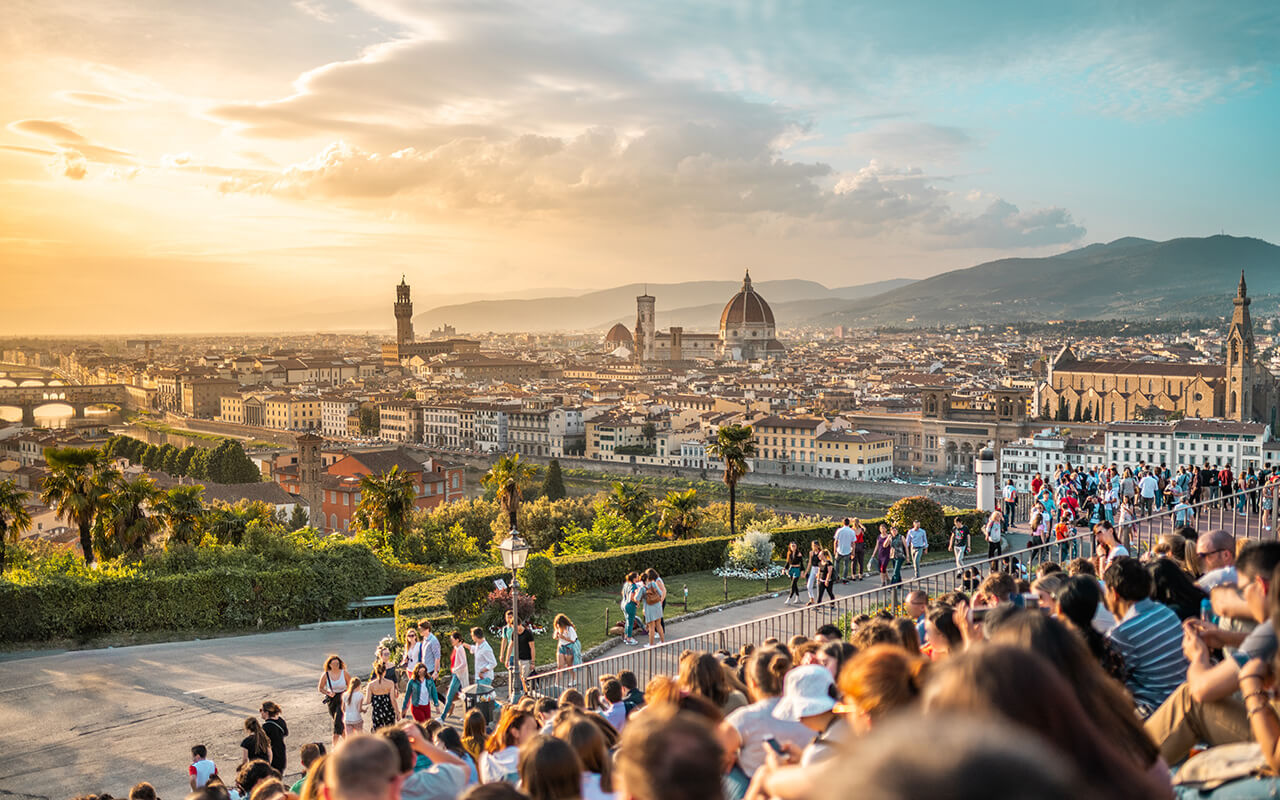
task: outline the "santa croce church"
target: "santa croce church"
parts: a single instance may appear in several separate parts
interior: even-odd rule
[[[1036,411],[1051,418],[1064,409],[1067,419],[1090,422],[1130,421],[1156,409],[1166,413],[1179,412],[1186,417],[1214,418],[1266,423],[1275,428],[1280,397],[1276,379],[1257,357],[1245,278],[1242,271],[1227,335],[1225,365],[1095,360],[1080,360],[1067,344],[1050,363],[1046,380],[1037,388]]]

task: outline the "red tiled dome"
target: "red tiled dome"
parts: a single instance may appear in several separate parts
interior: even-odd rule
[[[774,325],[774,316],[768,303],[758,294],[754,291],[748,272],[744,278],[742,288],[728,303],[723,310],[720,325],[722,331],[726,326],[747,323]]]
[[[623,324],[617,322],[608,332],[605,338],[605,344],[615,346],[620,345],[624,345],[630,349],[634,346],[634,340],[631,331]]]

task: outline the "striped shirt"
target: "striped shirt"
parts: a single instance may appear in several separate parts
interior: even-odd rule
[[[1144,599],[1133,605],[1125,616],[1107,635],[1109,639],[1123,657],[1126,670],[1126,685],[1142,713],[1149,713],[1155,709],[1185,680],[1188,664],[1182,650],[1183,631],[1177,615],[1169,608],[1150,599]]]

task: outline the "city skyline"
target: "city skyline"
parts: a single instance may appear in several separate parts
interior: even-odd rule
[[[861,6],[807,7],[791,15],[747,5],[671,6],[644,14],[571,3],[462,5],[302,0],[289,4],[188,9],[140,2],[112,9],[73,1],[19,6],[6,29],[0,120],[0,254],[7,288],[0,306],[7,333],[270,330],[285,310],[386,306],[383,287],[408,271],[423,308],[485,292],[512,295],[544,287],[600,289],[637,280],[735,279],[746,266],[771,279],[806,278],[839,287],[889,277],[921,277],[1009,255],[1046,255],[1128,235],[1162,239],[1218,232],[1280,240],[1271,188],[1279,176],[1268,138],[1279,109],[1274,81],[1280,15],[1261,3],[1214,10],[1191,3],[1101,10],[1078,4],[1047,12],[989,4],[990,15],[939,6],[916,14]]]

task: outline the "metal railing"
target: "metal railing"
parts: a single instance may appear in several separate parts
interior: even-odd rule
[[[956,590],[971,592],[974,585],[965,586],[965,573],[978,580],[1006,566],[1012,557],[1031,569],[1042,561],[1064,562],[1075,557],[1093,557],[1095,546],[1092,530],[1080,530],[1075,535],[1006,552],[993,559],[983,558],[922,576],[808,606],[791,609],[743,623],[650,646],[634,648],[577,665],[537,674],[528,679],[529,694],[555,697],[568,687],[583,690],[596,685],[599,677],[627,670],[634,673],[640,686],[656,675],[676,675],[683,651],[737,652],[744,644],[756,645],[771,637],[785,642],[796,634],[812,635],[818,626],[861,614],[872,614],[885,608],[898,615],[908,593],[923,589],[931,598]],[[1277,484],[1196,503],[1184,511],[1190,525],[1200,532],[1221,528],[1233,532],[1238,540],[1272,538],[1273,523],[1263,511],[1267,494],[1274,510]],[[1181,526],[1170,507],[1117,527],[1117,533],[1135,558],[1151,553],[1161,536]],[[971,538],[980,541],[981,531],[972,531]],[[1021,537],[1028,534],[1016,532],[1005,535]]]

